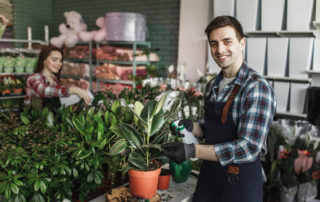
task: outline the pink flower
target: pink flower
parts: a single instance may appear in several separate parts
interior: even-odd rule
[[[294,165],[294,169],[297,174],[300,174],[301,172],[305,172],[311,168],[313,163],[313,158],[311,157],[307,157],[307,155],[311,155],[309,154],[311,153],[306,150],[298,150],[298,153],[299,157],[295,160]]]

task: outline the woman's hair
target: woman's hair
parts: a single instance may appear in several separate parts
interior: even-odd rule
[[[235,18],[231,16],[218,16],[211,21],[207,27],[206,26],[205,33],[206,33],[209,40],[210,36],[210,33],[214,30],[222,27],[229,26],[233,27],[235,29],[236,35],[239,41],[244,37],[243,29],[239,21]]]
[[[44,62],[48,57],[52,51],[57,51],[61,53],[62,57],[62,61],[63,63],[64,56],[63,51],[59,48],[55,46],[49,45],[45,45],[47,46],[42,46],[40,53],[39,53],[37,66],[35,70],[35,73],[39,73],[43,71],[44,67]],[[60,73],[62,69],[61,67],[59,71],[59,72],[55,74],[55,75],[59,81],[60,79]]]

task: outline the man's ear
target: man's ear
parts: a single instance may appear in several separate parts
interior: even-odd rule
[[[246,38],[243,37],[240,41],[240,44],[242,47],[243,50],[246,44]]]

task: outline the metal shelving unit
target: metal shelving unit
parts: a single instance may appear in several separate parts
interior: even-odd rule
[[[28,49],[31,49],[31,44],[37,44],[44,45],[46,44],[45,41],[38,40],[34,40],[16,39],[0,39],[0,43],[2,42],[19,43],[27,43],[28,45]],[[13,72],[11,73],[0,73],[0,76],[27,76],[33,73],[20,72],[18,74],[17,72]],[[9,96],[4,95],[6,96],[1,96],[0,99],[1,100],[17,99],[21,99],[25,97],[25,95],[7,95]]]
[[[98,65],[104,63],[118,64],[125,65],[132,65],[133,69],[132,74],[134,76],[136,76],[136,69],[137,65],[142,65],[147,66],[145,65],[150,65],[150,56],[148,53],[147,57],[147,61],[137,61],[135,56],[137,52],[137,48],[140,46],[148,47],[146,48],[150,49],[151,48],[151,44],[150,42],[140,41],[132,41],[134,42],[128,41],[107,41],[109,42],[97,43],[96,46],[98,48],[102,45],[111,45],[115,46],[120,45],[125,46],[129,46],[133,48],[133,61],[123,61],[103,60],[96,60],[96,64]],[[111,83],[116,84],[116,83],[132,85],[135,89],[136,85],[134,81],[120,80],[110,80],[106,79],[96,78],[97,84],[97,89],[99,90],[100,85],[99,84],[101,81],[107,83]]]
[[[135,83],[134,81],[124,80],[113,80],[98,78],[93,76],[92,67],[94,63],[98,66],[98,65],[106,63],[112,64],[125,65],[132,65],[133,69],[132,75],[135,76],[136,74],[136,69],[137,65],[150,65],[150,57],[151,56],[147,55],[147,61],[136,61],[136,57],[133,57],[133,61],[127,61],[107,60],[103,60],[93,59],[92,51],[93,43],[94,42],[81,42],[77,44],[80,45],[88,45],[89,47],[89,58],[82,59],[70,58],[64,58],[64,61],[79,63],[87,63],[89,66],[89,77],[85,77],[70,75],[66,75],[62,74],[61,76],[65,78],[72,78],[77,79],[82,78],[88,80],[89,80],[90,86],[90,90],[92,90],[92,83],[94,80],[97,81],[97,89],[99,90],[100,85],[98,84],[101,82],[116,84],[117,83],[131,85],[135,88]],[[110,41],[106,42],[96,43],[96,48],[98,48],[102,45],[124,46],[128,47],[129,46],[133,48],[133,55],[136,55],[137,49],[139,46],[143,46],[148,48],[149,49],[151,48],[151,44],[150,42],[138,41]]]

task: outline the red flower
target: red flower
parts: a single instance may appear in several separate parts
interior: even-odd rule
[[[319,180],[320,178],[320,171],[316,171],[318,170],[312,172],[312,179],[317,180]]]

